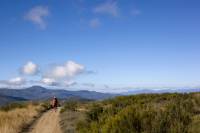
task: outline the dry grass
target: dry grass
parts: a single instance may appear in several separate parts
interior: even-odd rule
[[[191,124],[189,129],[189,133],[199,133],[200,129],[200,115],[195,115],[193,118],[193,120]]]
[[[76,131],[76,126],[78,122],[83,120],[85,119],[85,115],[84,112],[78,111],[74,111],[66,110],[66,111],[60,114],[61,121],[60,122],[61,129],[63,132],[64,133],[75,133]]]
[[[8,111],[0,111],[0,133],[16,133],[20,132],[21,129],[26,125],[31,122],[34,118],[35,117],[42,111],[42,107],[39,105],[34,105],[30,104],[25,108],[18,108]]]

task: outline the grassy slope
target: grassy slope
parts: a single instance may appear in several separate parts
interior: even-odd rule
[[[117,97],[113,99],[96,102],[91,103],[82,105],[82,104],[76,106],[75,112],[82,112],[77,115],[72,113],[63,115],[63,118],[72,114],[76,116],[85,115],[85,119],[82,119],[74,128],[77,132],[88,133],[122,133],[126,132],[135,133],[188,133],[195,133],[200,132],[200,93],[192,93],[190,94],[145,94],[130,96],[123,96]],[[70,121],[70,122],[77,121],[76,117],[74,118],[64,119],[66,123]],[[68,106],[68,110],[73,110],[73,104]]]
[[[0,133],[17,133],[19,132],[35,118],[40,113],[46,109],[45,106],[37,104],[27,103],[14,103],[0,108]]]

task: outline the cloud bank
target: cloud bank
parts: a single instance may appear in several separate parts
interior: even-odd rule
[[[18,86],[23,85],[27,82],[26,81],[24,78],[20,77],[16,77],[8,80],[0,80],[0,84],[8,86]]]
[[[51,68],[47,74],[45,74],[45,78],[46,77],[54,79],[72,78],[83,72],[84,72],[85,68],[84,66],[73,61],[67,61],[65,64],[61,65],[54,66],[52,69]]]
[[[78,82],[74,81],[77,76],[83,74],[83,75],[87,74],[91,74],[92,71],[87,71],[84,65],[78,63],[74,61],[68,61],[60,65],[54,65],[53,67],[49,66],[47,66],[47,71],[39,71],[39,66],[33,62],[31,61],[30,61],[25,64],[25,65],[21,67],[19,74],[19,76],[11,79],[5,80],[0,80],[0,85],[7,86],[17,86],[35,84],[50,86],[61,87],[68,87],[76,85],[77,83]],[[40,74],[37,73],[41,72],[40,73]]]

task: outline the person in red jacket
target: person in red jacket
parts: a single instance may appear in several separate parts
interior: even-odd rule
[[[58,106],[58,99],[54,96],[51,102],[51,106],[56,112],[56,110]]]

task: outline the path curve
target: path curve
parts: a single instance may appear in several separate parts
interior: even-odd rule
[[[59,115],[60,109],[57,109],[56,113],[54,110],[51,110],[43,114],[36,122],[31,128],[31,130],[27,133],[62,133],[60,128],[59,121]]]

